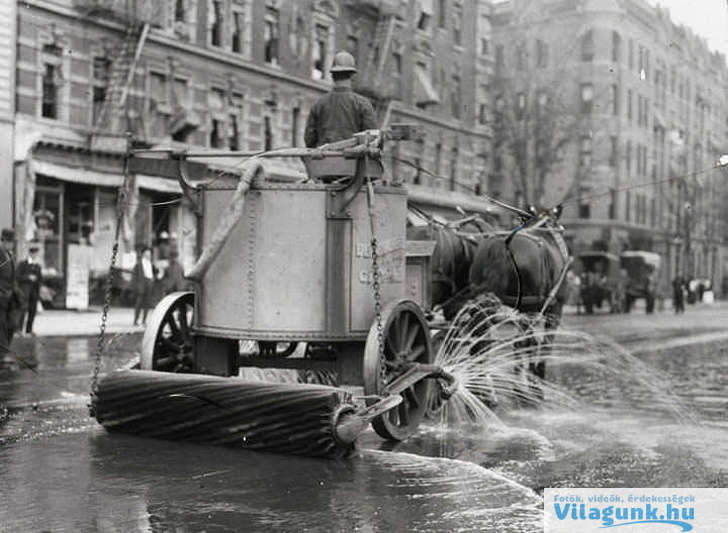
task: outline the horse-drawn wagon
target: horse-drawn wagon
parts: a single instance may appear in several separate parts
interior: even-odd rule
[[[197,281],[195,291],[169,294],[155,307],[143,337],[141,369],[234,376],[241,367],[280,368],[335,372],[341,385],[363,385],[365,396],[373,397],[399,393],[403,402],[372,422],[377,432],[386,439],[402,440],[414,431],[422,419],[430,392],[429,376],[444,377],[443,373],[432,367],[433,353],[429,328],[422,309],[430,308],[429,256],[435,243],[406,241],[407,193],[403,186],[383,182],[378,146],[366,141],[331,154],[325,147],[307,161],[312,180],[300,183],[278,183],[267,181],[263,167],[252,161],[248,167],[249,190],[240,189],[245,180],[218,178],[211,183],[192,185],[185,176],[185,153],[173,156],[180,169],[180,181],[200,213],[197,230],[203,254],[190,275]],[[255,340],[261,348],[257,353],[239,353],[240,340]],[[345,178],[326,183],[316,178],[334,175]],[[130,164],[140,170],[146,162],[139,156]],[[291,354],[298,343],[305,343],[305,353]]]
[[[382,179],[381,145],[384,138],[406,139],[413,131],[407,127],[367,133],[327,148],[278,150],[247,159],[239,176],[218,175],[213,180],[193,182],[188,177],[188,162],[211,153],[167,152],[150,159],[137,152],[128,162],[129,171],[148,173],[150,168],[172,167],[198,215],[197,237],[201,255],[187,276],[195,282],[195,291],[169,294],[154,308],[142,341],[141,368],[155,374],[125,375],[107,385],[101,423],[148,435],[170,434],[156,429],[152,418],[136,424],[141,414],[123,410],[130,401],[112,393],[128,383],[154,398],[195,400],[204,408],[227,408],[209,397],[209,384],[193,380],[179,386],[207,387],[208,396],[171,392],[155,382],[161,372],[237,376],[241,367],[278,368],[334,372],[339,385],[362,386],[366,409],[355,411],[361,420],[370,420],[377,433],[385,439],[404,440],[418,428],[436,389],[438,398],[448,398],[458,386],[454,377],[433,363],[435,355],[426,311],[455,295],[456,307],[481,292],[493,292],[514,307],[560,315],[568,253],[550,214],[521,213],[525,222],[514,231],[460,236],[459,243],[470,242],[464,258],[444,261],[458,270],[460,279],[449,281],[450,293],[439,291],[435,303],[431,295],[442,279],[433,284],[432,276],[451,276],[440,268],[445,252],[439,237],[408,240],[406,224],[408,210],[406,188]],[[262,157],[305,157],[310,180],[294,183],[267,181]],[[171,433],[190,435],[189,422],[175,419]],[[241,341],[255,340],[260,348],[255,354],[240,351]],[[332,415],[332,425],[338,424],[338,413],[353,411],[348,407]],[[165,404],[157,409],[165,414],[175,410]],[[211,420],[218,420],[226,411],[213,411]],[[251,424],[234,422],[238,432]],[[228,429],[215,442],[228,441]],[[434,250],[438,264],[429,264]],[[305,342],[305,352],[293,349]],[[547,239],[535,236],[546,231]],[[206,421],[201,427],[216,427]]]

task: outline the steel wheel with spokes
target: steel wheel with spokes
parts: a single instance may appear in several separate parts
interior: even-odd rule
[[[424,316],[417,303],[407,300],[402,300],[389,303],[382,311],[381,321],[384,350],[380,362],[378,326],[376,320],[370,329],[365,348],[364,363],[364,391],[366,395],[381,395],[384,387],[406,371],[412,363],[431,364],[433,359],[429,330]],[[431,380],[424,379],[402,391],[403,402],[398,406],[373,420],[372,425],[377,433],[384,439],[402,441],[415,432],[424,416],[431,389]]]
[[[194,346],[191,330],[194,310],[194,294],[190,292],[175,292],[164,297],[155,307],[144,333],[141,355],[141,369],[185,373],[195,371]]]

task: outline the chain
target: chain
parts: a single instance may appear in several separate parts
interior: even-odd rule
[[[128,161],[130,145],[130,139],[127,137],[127,155],[124,162],[124,179],[122,185],[118,190],[116,210],[116,224],[115,235],[109,267],[105,282],[105,287],[104,300],[101,317],[100,329],[97,341],[94,364],[91,381],[91,401],[89,404],[89,413],[91,417],[95,417],[95,400],[98,390],[98,377],[100,370],[102,357],[104,349],[104,342],[113,285],[113,273],[117,258],[127,192],[127,188],[129,175],[128,166]]]
[[[386,371],[384,351],[384,341],[383,336],[381,294],[380,276],[378,263],[377,246],[377,239],[372,231],[371,245],[372,259],[372,286],[374,297],[374,308],[376,320],[378,349],[378,356],[380,364],[379,372],[383,385],[386,377]],[[374,226],[372,218],[372,230]]]
[[[386,360],[384,354],[384,341],[382,319],[381,289],[380,274],[378,262],[378,253],[377,249],[378,245],[375,228],[374,195],[373,185],[371,179],[367,175],[367,187],[371,241],[372,287],[374,299],[374,309],[376,319],[379,367],[379,373],[382,384],[386,383]]]

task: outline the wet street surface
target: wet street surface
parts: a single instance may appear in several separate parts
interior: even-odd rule
[[[17,372],[0,374],[0,531],[176,531],[469,531],[542,532],[542,489],[546,487],[589,486],[660,487],[728,487],[728,340],[719,339],[663,350],[645,350],[652,341],[683,337],[683,331],[709,335],[720,333],[725,318],[707,312],[696,327],[668,316],[645,337],[643,324],[656,322],[643,316],[613,317],[592,324],[593,317],[567,317],[567,325],[606,334],[617,329],[627,346],[639,346],[641,366],[626,371],[649,373],[680,401],[673,405],[641,382],[598,376],[576,366],[549,371],[548,378],[573,392],[581,403],[577,408],[548,404],[535,408],[509,408],[496,411],[505,425],[493,427],[428,425],[408,441],[395,445],[381,441],[370,429],[361,438],[355,456],[339,461],[291,457],[110,434],[89,418],[86,407],[96,339],[90,338],[38,338],[17,340],[13,345],[22,361]],[[123,366],[136,358],[140,334],[110,337],[102,372]],[[622,320],[610,330],[604,323]]]

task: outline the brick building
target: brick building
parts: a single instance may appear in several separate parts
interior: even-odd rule
[[[378,111],[391,122],[419,122],[427,132],[424,140],[385,154],[391,173],[416,187],[480,191],[487,176],[490,130],[487,123],[489,82],[492,70],[488,3],[471,0],[341,1],[330,0],[30,0],[17,4],[17,51],[14,112],[0,110],[0,124],[14,127],[14,176],[2,177],[3,191],[13,189],[14,223],[21,237],[21,249],[31,239],[41,244],[45,273],[63,292],[72,258],[79,246],[92,249],[91,275],[104,273],[114,229],[115,192],[122,181],[123,132],[130,131],[137,146],[166,146],[237,150],[258,150],[302,145],[304,124],[311,104],[331,86],[328,69],[335,50],[348,49],[356,56],[359,67],[358,88],[376,97]],[[176,234],[184,263],[189,265],[195,258],[194,216],[174,180],[135,174],[132,201],[122,233],[122,266],[130,266],[135,245],[152,243],[162,230]],[[300,172],[295,163],[271,163],[273,174]],[[433,178],[403,161],[427,168],[444,179]]]
[[[713,168],[720,155],[728,152],[728,70],[725,56],[709,50],[704,40],[671,20],[667,10],[651,6],[642,0],[512,0],[494,5],[492,20],[495,48],[494,114],[517,133],[509,137],[507,127],[495,132],[494,169],[489,188],[517,201],[522,198],[551,205],[565,201],[565,222],[575,252],[597,246],[619,253],[626,248],[656,251],[663,257],[662,288],[678,273],[712,280],[717,289],[728,272],[728,233],[724,205],[728,187],[724,169]],[[552,101],[560,121],[550,132],[562,142],[550,164],[545,187],[527,192],[518,180],[503,180],[503,176],[518,175],[509,139],[527,139],[528,161],[541,157],[537,146],[540,106]]]

